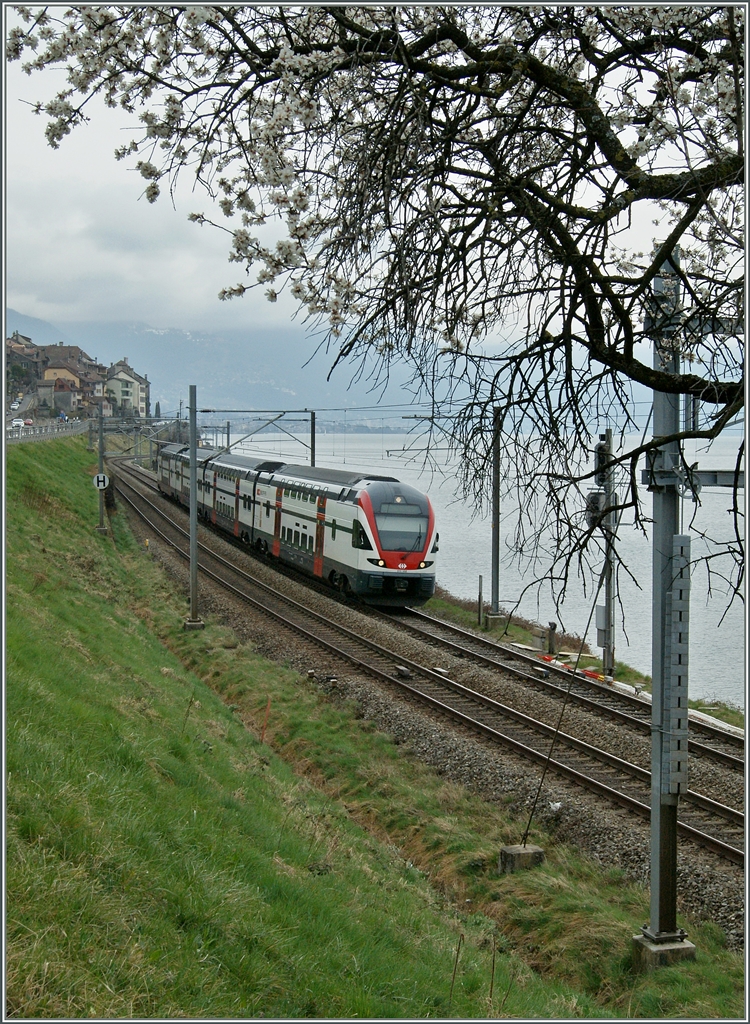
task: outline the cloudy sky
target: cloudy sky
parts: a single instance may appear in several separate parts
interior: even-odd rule
[[[242,268],[228,262],[229,237],[216,229],[187,222],[188,212],[211,211],[206,194],[192,190],[187,176],[173,206],[167,194],[151,205],[141,196],[146,181],[125,162],[114,161],[113,150],[133,136],[129,129],[138,124],[135,116],[99,105],[90,123],[75,130],[55,151],[44,140],[45,116],[35,116],[28,103],[51,96],[61,84],[63,75],[54,71],[28,76],[22,73],[20,61],[6,66],[5,119],[6,305],[28,315],[52,321],[93,320],[142,320],[155,327],[212,330],[291,322],[293,307],[282,300],[270,305],[260,291],[225,303],[216,298],[220,289],[241,279]]]

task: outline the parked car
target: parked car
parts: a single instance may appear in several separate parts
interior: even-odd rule
[[[14,411],[18,409],[20,405],[20,403],[16,400],[14,401],[13,401],[10,407],[12,411]]]
[[[24,419],[24,425],[27,426],[33,426],[33,419],[29,418],[25,418],[27,419]]]
[[[20,427],[24,427],[24,420],[20,418],[13,418],[11,425],[13,428]]]

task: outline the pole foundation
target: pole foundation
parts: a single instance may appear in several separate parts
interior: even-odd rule
[[[642,934],[633,936],[632,942],[633,948],[633,969],[635,973],[644,973],[680,962],[695,959],[696,953],[696,946],[688,940],[663,942],[653,942]]]
[[[183,625],[183,629],[188,630],[199,630],[205,628],[205,624],[203,620],[199,618],[195,619],[191,618],[185,618]]]
[[[524,845],[520,844],[501,847],[498,868],[498,874],[507,874],[536,867],[544,862],[545,856],[544,850],[536,845],[530,844]]]

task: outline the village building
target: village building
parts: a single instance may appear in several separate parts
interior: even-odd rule
[[[108,368],[107,374],[106,393],[107,398],[117,406],[123,415],[133,415],[143,417],[150,416],[150,384],[147,378],[136,373],[129,364],[126,357]]]
[[[98,416],[100,406],[104,416],[130,416],[145,417],[150,415],[150,382],[131,367],[126,357],[108,367],[90,356],[78,345],[63,344],[36,346],[31,338],[15,332],[6,342],[6,394],[15,394],[16,389],[34,393],[39,414],[54,416],[61,412],[75,416]]]

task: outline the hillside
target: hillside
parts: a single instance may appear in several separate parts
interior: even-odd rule
[[[365,379],[352,383],[354,367],[339,368],[326,380],[335,356],[324,351],[316,353],[317,344],[298,326],[260,330],[250,326],[245,330],[207,332],[157,328],[142,322],[94,322],[82,321],[53,324],[7,309],[7,332],[18,330],[38,344],[70,343],[80,345],[91,357],[108,364],[127,357],[131,365],[150,380],[152,408],[158,400],[163,412],[177,410],[180,400],[187,401],[190,384],[197,384],[200,406],[239,409],[270,408],[335,408],[377,405],[379,401],[408,403],[411,397],[401,389],[407,378],[404,369],[395,369],[386,400],[382,389],[372,390],[373,381]]]
[[[20,1018],[247,1017],[399,1018],[742,1017],[743,958],[726,950],[718,927],[686,921],[700,953],[696,962],[641,978],[630,974],[630,937],[647,917],[648,893],[613,870],[603,870],[541,833],[534,838],[548,849],[548,862],[535,872],[499,877],[494,870],[499,846],[516,838],[519,826],[501,806],[489,805],[432,772],[357,716],[356,709],[332,705],[306,677],[260,658],[219,621],[210,619],[203,632],[184,632],[185,597],[134,539],[121,512],[111,514],[112,536],[97,535],[97,494],[90,482],[96,463],[83,438],[11,447],[7,454],[7,947],[7,1016]]]

